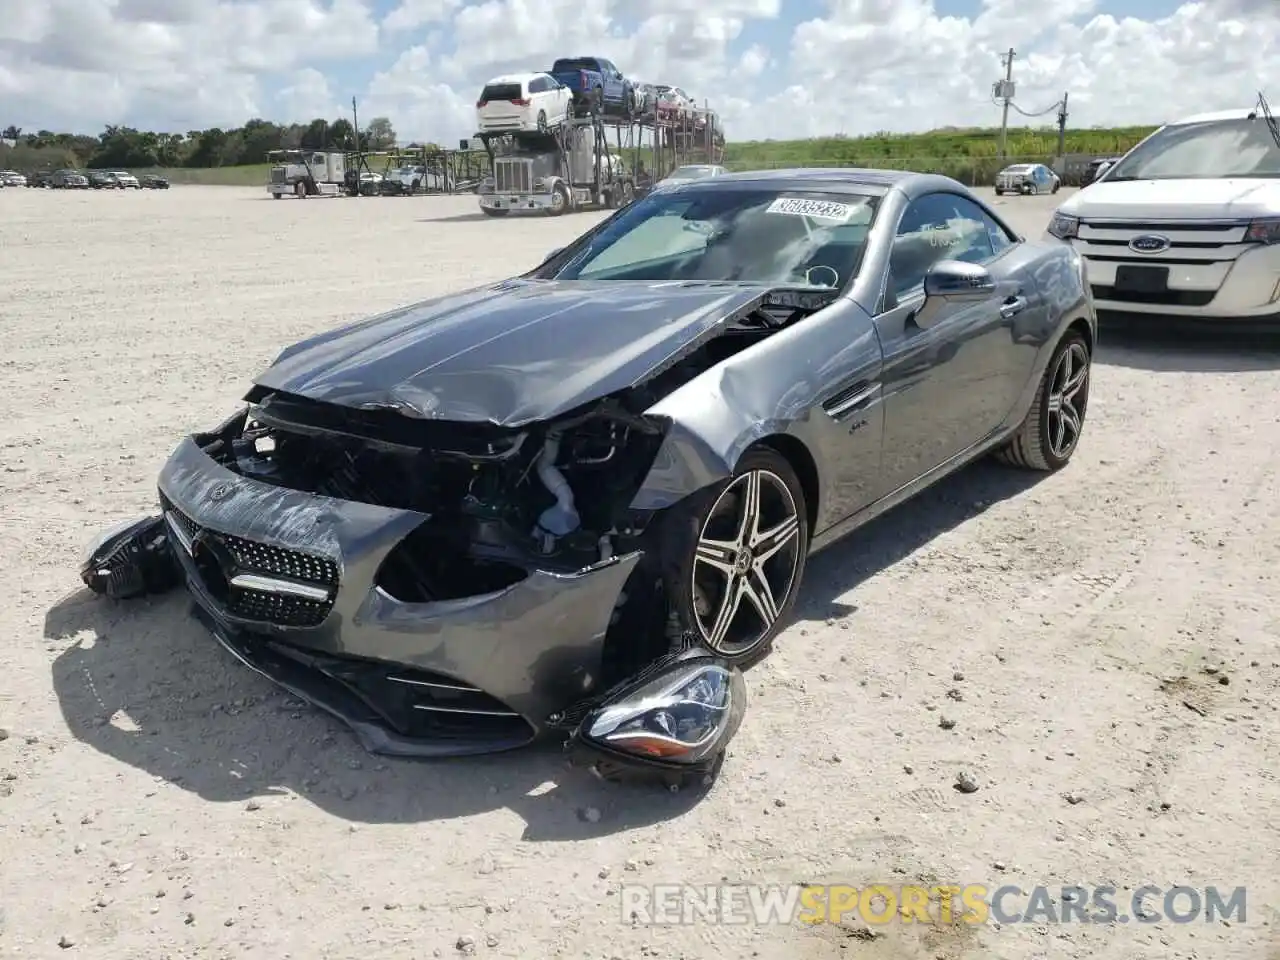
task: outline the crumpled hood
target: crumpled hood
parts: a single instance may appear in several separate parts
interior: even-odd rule
[[[316,336],[286,349],[256,381],[259,386],[353,408],[395,407],[412,416],[462,422],[490,422],[510,427],[551,418],[643,380],[761,301],[770,288],[759,284],[662,282],[509,280],[491,286],[410,306]]]
[[[1059,208],[1062,213],[1084,219],[1150,220],[1155,221],[1233,219],[1280,216],[1280,180],[1249,178],[1215,180],[1191,179],[1094,183],[1080,191]]]

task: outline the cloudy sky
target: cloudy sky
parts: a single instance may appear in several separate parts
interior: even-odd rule
[[[355,95],[363,118],[388,115],[402,137],[448,143],[473,133],[475,97],[486,79],[504,72],[546,68],[557,56],[595,54],[611,57],[629,77],[678,85],[722,112],[730,140],[998,124],[989,89],[1001,72],[1000,53],[1014,46],[1018,104],[1030,112],[1043,111],[1069,90],[1072,126],[1154,122],[1188,112],[1251,105],[1280,51],[1280,0],[740,0],[27,0],[0,0],[0,125],[97,133],[106,123],[173,131],[240,124],[251,117],[290,121],[346,114]],[[1280,82],[1268,94],[1280,104]]]

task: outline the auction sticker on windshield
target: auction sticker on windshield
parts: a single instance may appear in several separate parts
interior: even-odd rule
[[[847,222],[853,214],[855,207],[844,203],[796,198],[778,198],[770,204],[766,211],[770,213],[804,216],[841,222]]]

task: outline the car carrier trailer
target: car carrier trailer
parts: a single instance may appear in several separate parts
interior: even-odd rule
[[[493,173],[483,180],[478,191],[481,212],[490,216],[505,216],[512,210],[540,211],[555,216],[577,209],[618,207],[630,202],[634,195],[634,184],[619,152],[611,149],[603,120],[597,116],[569,119],[557,129],[546,133],[477,134],[489,155]]]

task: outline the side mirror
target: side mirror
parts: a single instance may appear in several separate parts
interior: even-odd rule
[[[943,260],[935,263],[925,275],[923,286],[925,302],[915,316],[915,324],[922,329],[926,329],[934,324],[941,314],[941,307],[951,304],[980,302],[995,294],[997,287],[995,280],[985,268],[979,265],[956,260]]]

